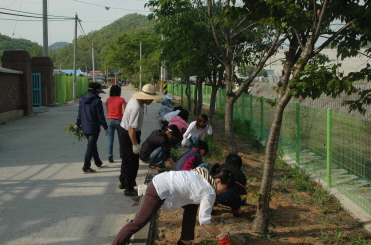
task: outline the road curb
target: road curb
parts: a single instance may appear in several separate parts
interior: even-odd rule
[[[155,227],[156,214],[147,225],[143,227],[140,231],[133,235],[133,239],[130,241],[130,245],[151,245],[153,240],[153,236]],[[152,169],[149,168],[145,179],[144,184],[148,184],[152,179],[154,176],[158,174],[158,170]],[[141,207],[144,200],[144,196],[141,196],[139,200],[138,210],[137,213],[138,213]]]

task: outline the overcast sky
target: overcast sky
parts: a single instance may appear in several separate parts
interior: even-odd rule
[[[48,15],[52,18],[61,18],[58,16],[74,18],[76,12],[81,22],[82,27],[86,35],[91,31],[98,30],[129,13],[137,13],[147,15],[151,12],[143,5],[148,2],[145,0],[48,0]],[[38,18],[29,18],[16,15],[28,15],[42,17],[42,6],[43,0],[0,0],[0,34],[15,38],[22,38],[30,40],[43,46],[43,38],[42,19]],[[65,41],[71,43],[74,37],[74,20],[52,21],[51,18],[48,22],[48,41],[49,45],[59,41]],[[83,34],[78,28],[78,36]],[[15,15],[10,15],[3,13],[10,13]]]

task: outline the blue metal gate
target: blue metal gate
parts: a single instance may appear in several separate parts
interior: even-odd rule
[[[39,73],[32,73],[32,105],[42,105],[42,95],[41,78],[41,74]]]

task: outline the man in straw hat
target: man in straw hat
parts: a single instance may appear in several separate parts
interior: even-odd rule
[[[119,179],[120,180],[119,189],[125,189],[124,195],[128,196],[137,196],[137,192],[134,188],[136,185],[136,178],[139,166],[140,140],[141,130],[143,125],[144,115],[144,105],[150,105],[155,99],[160,99],[164,96],[156,91],[152,84],[147,84],[143,86],[141,91],[133,94],[131,99],[128,102],[120,125],[122,128],[119,138],[120,144],[123,151],[121,169],[121,173]]]

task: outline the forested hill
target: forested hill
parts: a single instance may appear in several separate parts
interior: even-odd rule
[[[86,36],[80,35],[78,39],[77,67],[84,71],[92,69],[92,42],[94,45],[95,65],[96,69],[104,69],[103,65],[102,65],[104,57],[104,51],[108,49],[110,43],[116,40],[117,36],[123,33],[128,33],[152,30],[154,26],[153,22],[148,21],[147,17],[144,15],[135,13],[126,15],[110,24],[104,27],[99,30],[88,33]],[[72,69],[73,65],[73,43],[66,46],[67,47],[50,52],[50,56],[56,68],[68,69]],[[82,25],[84,28],[83,22]]]
[[[6,50],[10,50],[19,49],[28,51],[30,55],[30,57],[43,55],[42,54],[43,50],[42,47],[35,42],[28,40],[20,38],[12,38],[5,35],[0,34],[0,58],[3,54],[5,49]],[[1,67],[1,62],[0,65]]]
[[[49,49],[54,51],[55,50],[61,49],[62,48],[68,45],[69,44],[71,43],[65,42],[56,42],[49,46]]]

